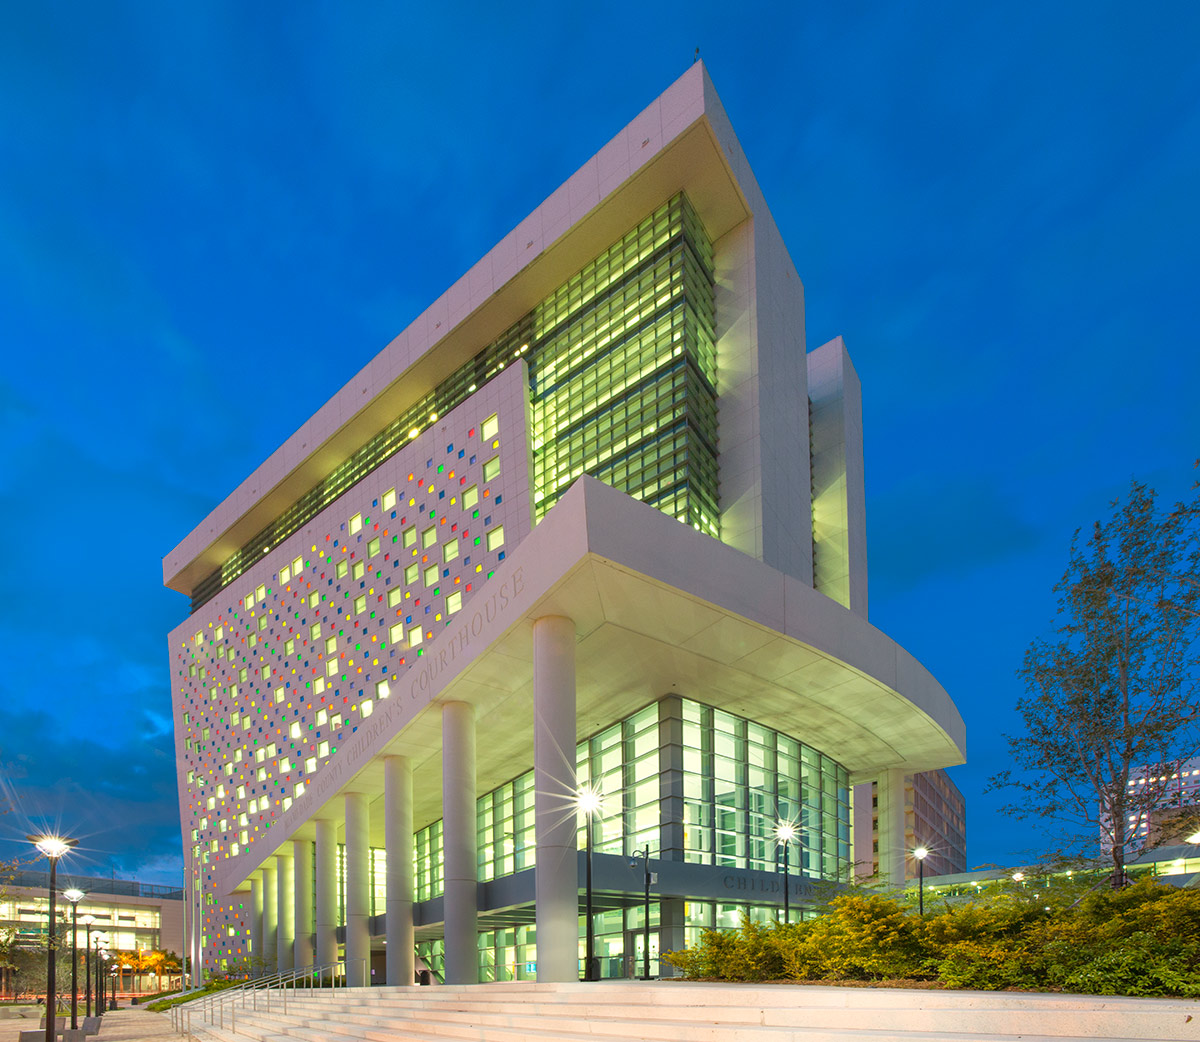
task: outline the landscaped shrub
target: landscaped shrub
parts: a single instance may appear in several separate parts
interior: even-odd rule
[[[962,904],[946,904],[922,918],[906,902],[876,894],[851,892],[831,900],[824,915],[801,923],[764,925],[744,919],[739,931],[705,930],[696,948],[664,955],[664,961],[681,969],[686,977],[754,981],[779,978],[806,981],[839,980],[928,979],[952,988],[1059,990],[1095,994],[1200,996],[1200,893],[1166,886],[1147,879],[1120,891],[1059,887],[1052,893],[1030,893],[1016,888],[979,896]]]

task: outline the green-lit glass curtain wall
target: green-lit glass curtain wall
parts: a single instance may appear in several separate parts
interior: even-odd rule
[[[793,866],[815,880],[848,881],[851,872],[849,778],[846,768],[806,744],[763,725],[687,699],[682,699],[684,805],[683,860],[701,864],[776,871],[778,855],[773,830],[779,819],[796,822],[799,834],[791,852]],[[585,740],[577,747],[577,780],[598,787],[603,795],[601,809],[592,819],[594,851],[627,856],[649,843],[653,857],[660,856],[660,773],[663,769],[658,704],[653,704]],[[483,882],[532,867],[536,860],[533,771],[527,772],[477,799],[478,879]],[[437,821],[416,833],[416,901],[427,901],[443,893],[441,822]],[[578,848],[586,845],[583,817],[578,815]]]
[[[681,193],[665,203],[387,426],[203,580],[192,593],[193,612],[408,442],[513,362],[524,357],[529,367],[533,421],[535,519],[539,520],[578,476],[589,474],[714,537],[719,537],[714,279],[712,245],[687,197]]]

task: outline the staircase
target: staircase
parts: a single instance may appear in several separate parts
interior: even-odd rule
[[[433,1042],[731,1042],[1024,1042],[1102,1040],[1200,1040],[1200,1003],[1193,1000],[1141,999],[1041,994],[671,982],[613,982],[552,984],[518,983],[467,986],[354,988],[288,992],[284,1013],[282,996],[274,992],[269,1011],[260,992],[257,1009],[235,1003],[221,1028],[196,1024],[191,1033],[202,1042]]]

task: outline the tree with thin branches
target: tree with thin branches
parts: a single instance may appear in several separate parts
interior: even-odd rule
[[[1200,752],[1198,689],[1200,654],[1200,494],[1163,512],[1153,489],[1135,480],[1124,498],[1112,501],[1109,517],[1095,522],[1086,541],[1076,531],[1065,572],[1054,588],[1059,601],[1054,635],[1031,642],[1018,673],[1027,691],[1016,705],[1026,728],[1023,734],[1006,735],[1015,767],[993,777],[990,787],[1014,787],[1021,796],[1003,810],[1017,817],[1036,820],[1054,836],[1057,856],[1099,853],[1110,864],[1113,887],[1125,885],[1127,863],[1148,847],[1142,829],[1164,805],[1168,789],[1184,762]]]

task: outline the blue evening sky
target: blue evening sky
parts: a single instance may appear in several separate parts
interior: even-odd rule
[[[924,661],[956,700],[968,724],[970,762],[952,773],[967,797],[969,863],[1010,862],[1038,844],[1025,825],[1001,816],[985,780],[1004,765],[1023,648],[1052,621],[1052,594],[1073,530],[1099,516],[1135,475],[1174,499],[1188,490],[1199,442],[1196,280],[1200,273],[1200,5],[1112,2],[739,5],[691,2],[675,4],[10,3],[0,26],[0,414],[0,520],[10,568],[0,601],[0,766],[12,807],[0,817],[0,852],[46,821],[82,838],[75,869],[177,881],[181,866],[165,633],[186,615],[186,599],[161,587],[161,557],[356,370],[685,69],[699,46],[806,286],[809,346],[843,333],[863,382],[872,620]]]

